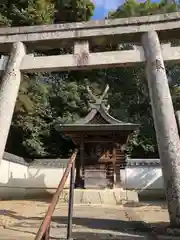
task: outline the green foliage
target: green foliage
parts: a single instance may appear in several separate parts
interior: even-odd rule
[[[20,26],[24,25],[26,26],[40,24],[48,24],[53,23],[53,19],[55,8],[54,10],[54,5],[52,0],[5,0],[1,0],[0,5],[0,24],[2,25],[15,26]]]
[[[48,86],[42,84],[40,85],[37,80],[35,76],[31,76],[29,79],[26,75],[24,80],[21,85],[19,95],[18,97],[12,124],[11,131],[17,134],[10,134],[10,139],[11,147],[13,148],[15,142],[16,149],[15,147],[16,154],[21,153],[35,156],[40,155],[42,156],[47,154],[47,153],[42,140],[48,136],[49,132],[49,125],[52,120],[50,107],[48,99],[49,93]],[[16,144],[18,134],[20,140]]]
[[[148,90],[145,78],[144,68],[136,68],[130,69],[122,68],[120,69],[113,70],[115,76],[119,76],[119,80],[113,83],[113,87],[115,87],[115,93],[113,93],[113,102],[112,106],[115,108],[112,112],[116,117],[122,119],[122,116],[125,121],[135,122],[140,124],[139,130],[134,133],[129,139],[128,147],[129,153],[136,157],[138,156],[145,157],[158,157],[158,152],[155,133],[150,102],[148,94]],[[165,1],[155,2],[153,3],[148,0],[144,2],[138,2],[134,0],[128,0],[115,11],[109,13],[109,18],[120,18],[129,17],[150,15],[164,13],[172,12],[176,11],[176,4],[166,4]],[[176,74],[171,75],[174,84],[177,83],[177,76],[179,73],[179,68],[176,67],[171,69],[171,72],[175,73],[176,68]],[[177,106],[177,99],[174,104]],[[118,108],[118,104],[121,103]],[[174,88],[173,86],[170,87]]]
[[[94,7],[95,7],[92,1],[90,0],[57,0],[56,3],[56,8],[57,10],[55,20],[57,22],[65,23],[63,22],[75,22],[86,21],[90,20],[91,16],[93,15]]]
[[[59,122],[65,122],[73,120],[77,118],[81,115],[85,108],[81,95],[83,91],[83,87],[76,84],[76,80],[73,81],[71,76],[67,73],[65,74],[43,74],[37,75],[35,74],[25,75],[21,84],[19,94],[16,105],[12,123],[6,148],[6,150],[19,155],[39,157],[48,156],[58,156],[69,151],[69,147],[73,147],[72,143],[64,138],[60,133],[56,131],[55,125]],[[31,26],[39,24],[49,24],[54,22],[84,21],[89,20],[93,13],[94,6],[90,0],[69,1],[43,0],[1,0],[0,5],[0,26],[18,26],[27,25]]]
[[[146,83],[144,69],[139,67],[133,68],[122,68],[113,70],[109,70],[108,74],[109,76],[108,80],[112,85],[112,95],[110,100],[112,107],[111,112],[113,116],[126,122],[138,123],[140,126],[138,130],[129,138],[128,152],[133,154],[135,156],[147,157],[147,155],[151,155],[157,151],[155,134],[153,125],[153,121],[151,113],[151,108],[148,95],[147,85]]]
[[[149,1],[151,0],[147,0],[144,2],[140,2],[133,0],[127,0],[124,4],[119,7],[116,11],[111,11],[108,16],[108,18],[122,18],[140,16],[145,16],[149,15],[167,13],[176,11],[176,5],[174,4],[166,4],[166,1],[154,2]]]

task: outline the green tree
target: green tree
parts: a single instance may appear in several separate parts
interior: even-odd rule
[[[6,150],[19,155],[39,157],[44,156],[58,156],[68,151],[68,147],[73,145],[68,141],[56,130],[57,121],[69,121],[80,116],[84,108],[83,103],[80,99],[83,87],[77,84],[76,79],[73,81],[73,73],[45,74],[41,74],[32,74],[24,75],[20,88],[19,94],[16,105],[7,145]],[[69,22],[69,13],[71,16],[71,21],[87,21],[92,15],[94,6],[91,2],[86,0],[82,1],[69,1],[69,5],[71,14],[68,12],[67,1],[63,5],[63,1],[47,0],[34,0],[8,1],[2,0],[0,4],[0,24],[4,26],[17,26],[26,25],[49,24],[55,22]],[[64,51],[62,48],[61,50],[62,54]],[[64,18],[60,18],[62,14]]]
[[[112,84],[113,92],[111,101],[113,107],[112,114],[118,118],[122,118],[127,121],[135,122],[140,124],[140,128],[135,134],[130,137],[128,147],[129,151],[135,157],[139,156],[144,157],[158,157],[158,152],[155,133],[150,102],[148,94],[148,89],[145,77],[144,68],[134,67],[132,68],[126,68],[114,69],[108,70],[108,81],[112,82],[110,79],[114,77],[115,79]],[[144,2],[138,2],[134,0],[128,0],[122,5],[118,7],[116,11],[110,12],[108,18],[119,18],[149,15],[172,12],[176,11],[176,4],[166,4],[164,0],[157,3],[153,3],[148,0]],[[179,73],[179,68],[172,67],[171,70],[171,77],[173,81],[177,83],[177,76]],[[131,46],[125,45],[126,48],[131,48]],[[125,46],[121,46],[122,49]],[[175,90],[173,87],[173,93]]]
[[[50,107],[48,99],[49,95],[49,91],[48,86],[43,84],[39,84],[38,79],[34,76],[29,78],[25,75],[21,85],[19,94],[16,105],[9,137],[7,147],[7,149],[11,149],[11,152],[14,152],[15,154],[27,156],[42,156],[47,155],[47,152],[43,142],[46,137],[48,137],[49,131],[49,125],[52,120],[51,116],[52,116]]]
[[[126,0],[124,4],[119,6],[116,11],[111,11],[108,16],[108,18],[120,18],[135,17],[152,15],[157,14],[167,13],[176,11],[176,5],[174,4],[167,4],[165,0],[161,0],[160,2],[152,2],[149,0],[144,1],[146,2],[139,2],[135,0]]]
[[[39,24],[48,24],[53,23],[54,17],[54,10],[55,12],[54,4],[52,0],[5,0],[1,0],[0,5],[0,24],[2,25],[15,26],[20,26],[24,25],[27,26]]]
[[[68,22],[73,22],[88,21],[92,17],[95,6],[91,0],[57,0],[56,3],[56,8],[57,10],[55,16],[55,22],[59,22],[63,23]]]

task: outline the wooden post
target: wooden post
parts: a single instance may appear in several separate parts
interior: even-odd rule
[[[49,240],[50,238],[50,225],[46,230],[46,231],[43,237],[42,236],[42,240]]]
[[[81,180],[80,174],[81,162],[80,164],[80,160],[79,156],[76,160],[75,164],[76,170],[75,184],[75,188],[79,188],[80,186],[80,178]]]
[[[150,97],[151,101],[152,109],[157,140],[161,163],[164,182],[165,192],[168,204],[168,208],[170,217],[170,221],[172,225],[176,226],[180,226],[180,142],[179,138],[177,125],[176,121],[171,97],[165,68],[161,51],[161,47],[157,33],[155,31],[151,31],[143,34],[142,42],[146,59],[146,72]]]
[[[113,152],[114,163],[115,162],[114,164],[115,168],[115,187],[120,188],[121,186],[121,182],[120,171],[120,167],[119,160],[116,154],[116,150],[118,146],[117,145],[114,141]]]
[[[73,227],[72,224],[73,216],[73,212],[74,196],[74,183],[75,167],[75,163],[72,164],[70,179],[70,183],[69,196],[69,200],[68,215],[68,219],[67,234],[67,240],[71,240],[72,238],[72,231]]]
[[[80,147],[80,156],[81,170],[81,178],[82,186],[84,189],[84,183],[85,185],[84,178],[84,137],[81,138]]]
[[[4,73],[0,86],[0,160],[1,160],[3,156],[10,127],[16,101],[18,93],[21,80],[21,76],[20,67],[22,60],[26,53],[26,51],[23,43],[21,42],[14,42],[12,48],[11,55]]]

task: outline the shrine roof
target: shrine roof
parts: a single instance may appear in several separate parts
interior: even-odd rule
[[[133,130],[137,129],[138,125],[132,124],[128,124],[124,123],[126,124],[85,124],[87,125],[70,124],[60,125],[59,129],[60,131],[75,132],[90,131],[112,131],[135,131]]]
[[[109,107],[108,105],[106,108],[104,98],[107,93],[109,86],[106,86],[106,88],[104,92],[100,98],[98,98],[93,94],[89,88],[88,86],[87,89],[91,98],[96,102],[92,104],[90,102],[90,110],[86,117],[82,118],[75,122],[70,124],[61,124],[57,127],[61,131],[76,132],[87,131],[85,130],[92,131],[133,131],[137,129],[139,125],[137,124],[130,123],[124,122],[114,118],[108,113]]]

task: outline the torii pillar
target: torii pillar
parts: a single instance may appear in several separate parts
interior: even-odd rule
[[[26,53],[24,45],[22,42],[17,42],[13,43],[11,54],[1,81],[0,86],[0,162],[3,156],[6,144],[11,123],[14,110],[21,80],[21,76],[20,67],[21,62]]]
[[[155,31],[151,31],[143,34],[142,42],[146,59],[146,74],[148,83],[149,93],[151,101],[152,109],[157,140],[161,163],[164,182],[165,192],[167,200],[170,219],[171,224],[176,227],[180,227],[180,142],[176,120],[173,105],[169,88],[168,81],[165,68],[159,40],[157,33]]]

